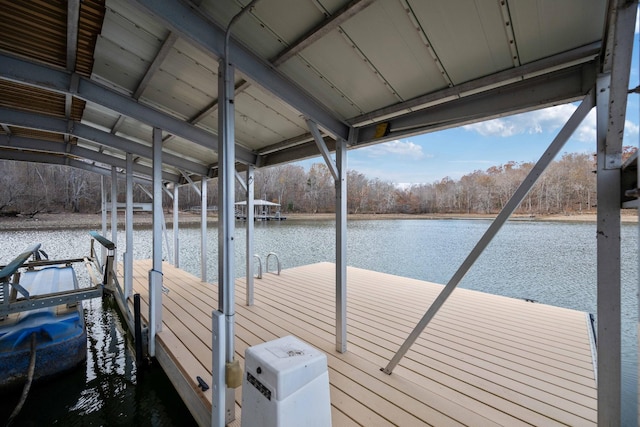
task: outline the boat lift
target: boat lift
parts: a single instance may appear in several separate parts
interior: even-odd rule
[[[0,320],[4,319],[10,314],[35,309],[49,307],[64,304],[70,305],[83,300],[102,296],[102,286],[96,283],[91,287],[74,290],[57,292],[43,295],[30,295],[28,291],[20,285],[19,280],[20,275],[19,270],[25,268],[32,270],[37,267],[60,265],[70,265],[74,263],[85,262],[89,268],[92,261],[90,257],[59,260],[40,260],[38,255],[41,245],[37,244],[26,250],[5,266],[0,269]],[[36,260],[27,262],[32,255]]]

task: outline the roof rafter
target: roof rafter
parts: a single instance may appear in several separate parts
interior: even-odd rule
[[[140,103],[130,97],[81,76],[13,57],[5,54],[0,54],[0,79],[12,81],[61,93],[71,93],[81,99],[92,102],[147,124],[153,127],[157,127],[202,146],[217,152],[217,136],[205,130],[185,122],[175,117]],[[256,154],[242,147],[236,147],[236,157],[238,161],[250,164],[256,164]],[[70,89],[73,80],[77,80],[77,89]]]
[[[0,158],[3,160],[8,160],[30,162],[47,164],[62,165],[77,168],[107,176],[111,176],[111,167],[107,168],[94,164],[59,155],[46,154],[34,152],[9,150],[0,149]],[[136,182],[148,185],[151,181],[145,177],[134,176],[134,182]]]
[[[89,160],[126,169],[126,160],[118,157],[109,155],[81,147],[58,142],[46,141],[34,138],[11,136],[13,137],[0,136],[0,148],[9,150],[16,149],[32,151],[58,158],[64,156],[71,159],[76,158],[80,158]],[[142,165],[134,163],[133,168],[134,172],[150,177],[152,173],[152,168]],[[181,176],[177,174],[173,174],[163,170],[163,180],[174,182],[178,182]]]
[[[354,126],[359,126],[376,122],[413,111],[443,103],[472,94],[490,90],[500,86],[504,86],[537,75],[546,70],[551,70],[555,68],[569,64],[574,64],[591,60],[597,56],[600,50],[601,42],[596,42],[585,46],[518,67],[510,69],[472,81],[431,93],[419,96],[401,103],[379,109],[353,118],[347,121]]]
[[[311,118],[320,126],[330,133],[344,139],[348,138],[349,126],[330,112],[330,110],[278,71],[273,65],[254,54],[231,37],[230,46],[231,59],[237,69],[253,81],[307,117]],[[205,51],[217,58],[223,56],[224,48],[225,31],[212,21],[198,14],[187,5],[180,2],[159,2],[152,0],[135,0],[139,5],[163,21],[171,30],[200,47]]]
[[[149,84],[149,83],[168,55],[178,38],[178,36],[173,33],[169,33],[156,55],[154,59],[147,69],[144,76],[143,76],[132,96],[133,99],[138,100]],[[125,117],[126,116],[120,115],[118,119],[111,129],[111,133],[115,134],[118,130],[124,121]]]
[[[5,125],[45,131],[62,134],[68,133],[75,137],[119,150],[124,153],[128,152],[148,159],[152,159],[152,148],[125,138],[111,134],[78,122],[67,122],[66,120],[37,114],[0,108],[0,120]],[[208,167],[169,153],[163,153],[163,162],[167,165],[202,175],[208,174]]]
[[[66,69],[70,72],[74,72],[76,67],[77,55],[78,33],[80,9],[80,0],[68,0],[67,5],[67,29],[66,52]],[[69,92],[65,96],[65,116],[68,120],[71,116],[71,112],[73,97]],[[65,141],[69,143],[69,136],[65,135]]]
[[[345,22],[372,4],[375,0],[353,0],[334,13],[326,20],[317,25],[294,42],[286,49],[278,54],[271,62],[274,66],[278,66],[295,56],[308,47],[332,31],[336,29]]]
[[[396,117],[380,123],[371,124],[358,129],[358,135],[353,146],[377,143],[414,135],[453,127],[560,104],[578,100],[595,84],[596,74],[596,65],[594,61],[533,78],[472,95]]]

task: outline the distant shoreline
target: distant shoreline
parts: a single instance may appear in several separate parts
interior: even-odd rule
[[[0,217],[0,231],[45,230],[78,229],[85,229],[97,230],[101,228],[101,214],[67,214],[63,213],[55,214],[45,213],[47,214],[37,214],[34,218],[24,217]],[[497,215],[468,214],[350,214],[347,219],[351,221],[362,220],[370,220],[443,219],[492,219]],[[596,213],[586,213],[584,214],[532,216],[526,215],[514,215],[510,220],[529,221],[589,222],[596,222]],[[335,214],[284,214],[288,221],[305,220],[330,220],[335,218]],[[180,212],[179,217],[179,226],[193,227],[200,225],[200,215],[196,213]],[[148,213],[135,213],[134,218],[134,225],[143,228],[150,228],[152,223],[152,215]],[[622,223],[638,223],[638,217],[635,211],[623,212],[622,217]],[[172,227],[172,213],[164,213],[168,229]],[[124,228],[124,214],[118,214],[118,228]],[[217,216],[209,216],[207,221],[209,225],[217,225]],[[107,217],[108,226],[111,218]]]

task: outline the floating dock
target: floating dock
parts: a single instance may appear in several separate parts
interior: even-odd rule
[[[283,270],[280,275],[266,274],[255,282],[255,306],[245,306],[245,279],[236,280],[236,355],[242,366],[246,347],[292,334],[324,352],[328,357],[333,426],[506,425],[597,425],[597,408],[592,327],[586,313],[458,288],[390,376],[380,371],[394,354],[443,287],[437,284],[350,267],[348,271],[348,353],[335,352],[335,264],[321,263]],[[212,395],[198,389],[197,375],[211,384],[211,311],[217,308],[217,286],[202,282],[196,277],[164,262],[163,283],[170,293],[163,295],[163,330],[157,334],[156,357],[199,424],[210,425]],[[148,274],[152,260],[141,260],[134,263],[134,293],[141,294],[143,318],[148,315]],[[236,426],[241,424],[241,388],[236,390]]]

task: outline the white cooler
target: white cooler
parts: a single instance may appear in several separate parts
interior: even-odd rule
[[[292,336],[288,336],[248,348],[245,353],[245,371],[242,388],[242,408],[241,423],[243,427],[272,426],[284,427],[305,426],[315,426],[320,427],[331,426],[331,414],[327,360],[325,354]]]

